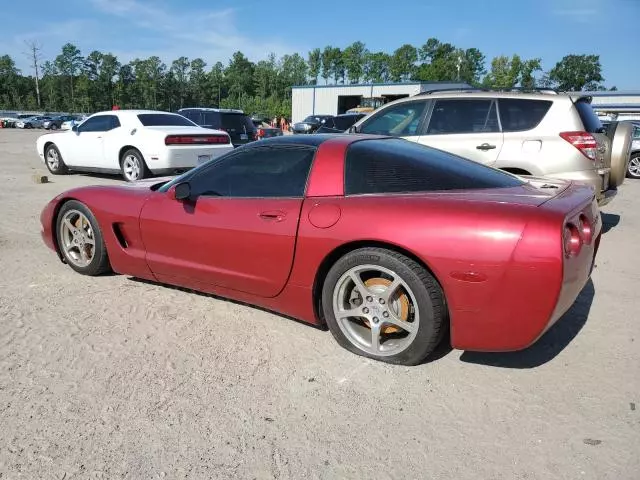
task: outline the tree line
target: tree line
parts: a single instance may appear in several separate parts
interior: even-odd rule
[[[223,108],[240,108],[246,111],[271,116],[289,116],[291,111],[291,86],[296,85],[321,84],[341,84],[419,81],[460,81],[473,85],[493,88],[532,87],[551,87],[566,91],[605,90],[599,55],[575,54],[565,56],[549,70],[543,71],[541,58],[524,59],[517,55],[495,57],[489,62],[478,48],[463,49],[431,37],[420,47],[404,44],[391,53],[369,51],[363,42],[355,42],[345,48],[328,46],[310,51],[306,59],[296,53],[278,58],[273,54],[257,62],[252,62],[240,51],[235,52],[227,63],[217,62],[210,66],[201,58],[190,59],[183,56],[166,65],[157,55],[124,63],[110,53],[92,51],[85,57],[76,45],[67,43],[54,59],[42,60],[38,44],[29,43],[30,71],[25,73],[17,68],[15,60],[9,55],[0,56],[0,109],[83,112],[87,113],[109,109],[115,104],[122,108],[144,108],[174,111],[184,106],[217,106]]]

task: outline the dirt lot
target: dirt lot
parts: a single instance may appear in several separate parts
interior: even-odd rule
[[[527,351],[510,354],[479,354],[442,349],[439,359],[416,368],[395,367],[362,359],[338,347],[329,333],[261,311],[205,296],[116,276],[93,279],[77,275],[47,250],[40,239],[39,214],[44,204],[58,192],[77,185],[120,182],[116,179],[77,175],[51,178],[52,183],[39,185],[30,180],[35,168],[44,172],[33,147],[38,131],[0,130],[0,406],[0,479],[170,479],[179,478],[258,479],[345,478],[368,479],[591,479],[632,480],[640,477],[640,320],[633,307],[640,279],[640,259],[637,244],[640,233],[640,182],[626,181],[617,199],[604,209],[607,228],[593,277],[570,312],[538,343]]]

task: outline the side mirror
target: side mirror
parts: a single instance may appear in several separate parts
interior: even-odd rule
[[[79,125],[76,124],[72,125],[72,131],[77,132],[75,133],[79,133],[78,126]]]
[[[174,188],[174,193],[175,199],[180,201],[187,200],[191,197],[191,190],[189,182],[183,182],[178,184]]]

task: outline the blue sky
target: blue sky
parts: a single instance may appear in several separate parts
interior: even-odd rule
[[[71,42],[77,45],[85,56],[94,49],[115,54],[123,61],[157,55],[167,62],[184,55],[190,58],[202,57],[210,65],[219,60],[225,63],[234,51],[240,50],[255,62],[271,52],[278,54],[300,52],[305,58],[309,49],[329,44],[343,48],[354,41],[361,40],[372,50],[390,51],[405,43],[421,46],[430,36],[463,48],[478,47],[489,59],[496,55],[517,53],[525,58],[542,57],[544,70],[550,69],[564,55],[570,53],[600,53],[606,85],[615,85],[620,89],[640,89],[640,48],[634,34],[640,21],[640,0],[413,0],[334,0],[279,2],[270,0],[68,0],[5,0],[0,10],[1,54],[10,53],[24,72],[28,71],[24,40],[38,40],[42,45],[45,58],[54,58],[64,43]]]

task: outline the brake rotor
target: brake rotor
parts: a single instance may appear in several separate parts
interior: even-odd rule
[[[397,314],[401,321],[408,321],[410,306],[410,302],[406,293],[402,293],[392,300],[392,305],[397,306]],[[382,292],[391,285],[392,281],[384,278],[373,277],[364,282],[364,285],[369,288],[374,292]],[[396,333],[402,330],[398,327],[394,326],[386,326],[381,329],[381,332],[385,334]],[[370,328],[369,320],[365,320],[365,324]]]

